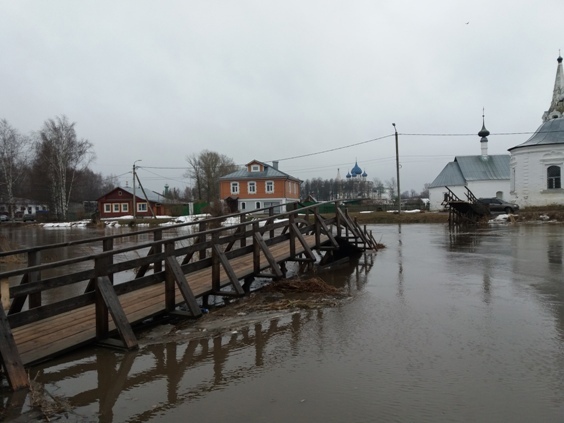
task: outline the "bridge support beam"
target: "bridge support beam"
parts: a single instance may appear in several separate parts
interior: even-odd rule
[[[11,389],[15,391],[29,387],[29,381],[12,334],[8,320],[3,307],[0,306],[0,360],[8,379],[9,384]]]
[[[119,299],[111,283],[110,279],[106,276],[96,277],[96,334],[99,342],[114,346],[118,346],[111,342],[108,337],[109,327],[108,310],[111,315],[115,325],[119,333],[124,346],[128,349],[133,349],[138,347],[137,340],[129,323],[126,315],[119,301]]]
[[[170,312],[174,311],[175,305],[175,296],[174,283],[176,283],[184,299],[187,306],[193,317],[200,317],[202,312],[197,302],[195,297],[186,280],[186,278],[179,264],[174,256],[170,256],[165,259],[166,287],[165,301],[166,303],[166,309]],[[171,246],[167,245],[167,251],[174,249],[174,245]]]

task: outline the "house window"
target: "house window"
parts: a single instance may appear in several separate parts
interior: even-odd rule
[[[266,193],[274,193],[274,182],[272,181],[267,181],[266,184]]]
[[[111,204],[107,203],[105,204],[104,205],[104,212],[106,213],[110,213],[111,211]]]
[[[231,182],[231,194],[238,194],[239,192],[239,183],[237,182]]]
[[[245,202],[241,202],[240,205],[241,210],[245,210],[246,208],[246,204]]]
[[[122,212],[128,212],[128,203],[122,203],[121,206]]]
[[[254,182],[248,182],[248,193],[251,194],[255,194],[256,192],[256,182],[252,181]]]
[[[255,206],[257,206],[254,208],[259,209],[261,208],[261,204],[260,202],[256,202]]]
[[[113,212],[116,213],[120,212],[120,205],[119,203],[115,203],[111,206],[113,206]]]
[[[137,212],[146,212],[147,210],[147,203],[137,203]]]
[[[558,166],[549,166],[547,169],[547,188],[550,189],[560,189],[561,187],[561,168]]]
[[[251,165],[251,172],[259,172],[260,170],[260,165]]]

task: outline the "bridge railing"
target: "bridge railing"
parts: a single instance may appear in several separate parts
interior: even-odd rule
[[[272,210],[278,206],[263,208],[267,216],[249,220],[249,213],[244,212],[192,222],[147,229],[133,232],[1,252],[0,257],[5,261],[19,261],[15,268],[0,273],[2,288],[2,302],[13,325],[25,324],[29,320],[23,315],[17,319],[11,315],[23,312],[26,300],[28,310],[48,305],[49,296],[44,294],[52,290],[59,290],[58,298],[64,298],[57,307],[64,310],[90,302],[95,277],[107,276],[116,284],[123,285],[124,290],[136,288],[127,284],[139,285],[162,282],[163,263],[168,256],[178,257],[185,273],[209,266],[214,245],[218,246],[231,258],[247,253],[252,247],[253,234],[258,232],[268,245],[283,239],[295,239],[297,235],[289,231],[289,225],[298,221],[301,233],[311,232],[319,236],[322,230],[316,205],[291,210],[275,215]],[[43,260],[49,250],[64,249],[70,258],[55,261]],[[228,226],[209,229],[227,218],[237,218],[241,222]],[[125,241],[142,235],[149,236],[150,240],[124,246]],[[326,219],[324,223],[325,230],[329,230],[339,219]],[[179,236],[179,229],[187,229],[186,233]],[[283,232],[276,238],[276,231]],[[312,216],[315,220],[308,224]],[[63,304],[67,299],[69,304]]]

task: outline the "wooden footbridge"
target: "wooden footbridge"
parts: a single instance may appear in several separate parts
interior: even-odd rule
[[[449,214],[449,229],[456,229],[464,226],[475,225],[488,218],[490,215],[489,207],[487,205],[480,203],[471,190],[465,187],[466,191],[465,194],[466,200],[461,199],[446,186],[447,193],[445,193],[442,205],[448,208]]]
[[[318,211],[325,203],[300,208],[298,204],[285,205],[290,211],[276,213],[280,205],[259,210],[263,217],[248,213],[240,213],[183,224],[164,226],[122,234],[22,249],[0,253],[0,259],[5,263],[15,263],[12,269],[0,273],[0,359],[4,373],[12,390],[28,387],[29,381],[24,367],[92,342],[129,349],[138,348],[133,325],[159,315],[174,314],[195,318],[201,316],[203,307],[207,307],[210,296],[231,297],[243,296],[249,291],[254,277],[277,279],[285,277],[287,262],[299,262],[303,267],[318,262],[322,264],[348,256],[354,251],[378,248],[372,235],[335,202],[335,213],[330,217],[323,217]],[[49,261],[55,250],[68,259]],[[220,225],[227,218],[238,223],[227,226]]]

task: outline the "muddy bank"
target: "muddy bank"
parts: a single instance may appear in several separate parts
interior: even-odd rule
[[[168,324],[154,327],[140,335],[140,343],[146,345],[152,344],[211,337],[235,331],[251,324],[259,323],[305,310],[317,309],[336,306],[350,297],[341,290],[326,283],[321,277],[298,277],[271,283],[245,297],[240,298],[220,307],[212,308],[200,318],[196,320],[176,319]]]

